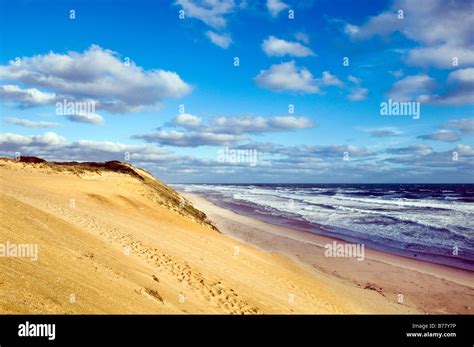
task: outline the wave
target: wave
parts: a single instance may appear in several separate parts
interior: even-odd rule
[[[350,240],[367,240],[379,247],[389,246],[406,250],[429,252],[447,257],[452,257],[453,246],[462,249],[461,258],[474,260],[474,211],[472,202],[462,200],[470,197],[463,193],[468,189],[456,187],[445,189],[444,194],[448,193],[452,196],[447,200],[444,195],[434,198],[441,191],[440,187],[407,186],[399,187],[395,186],[374,188],[366,185],[349,187],[343,186],[319,186],[223,185],[184,185],[176,188],[189,192],[199,193],[211,196],[218,201],[225,201],[230,204],[248,206],[260,216],[280,217],[291,220],[307,222],[314,227],[313,231],[326,231]],[[422,190],[432,196],[428,198],[418,192]],[[406,198],[418,194],[418,199]]]

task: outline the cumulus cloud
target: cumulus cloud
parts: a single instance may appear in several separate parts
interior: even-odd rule
[[[139,134],[132,137],[164,145],[183,147],[215,146],[228,145],[232,145],[247,139],[246,134],[259,134],[271,132],[281,132],[314,127],[313,122],[308,118],[304,117],[286,116],[281,116],[266,118],[258,116],[227,117],[223,116],[213,118],[209,124],[203,124],[200,117],[189,114],[179,114],[170,124],[186,128],[186,130],[166,129],[159,128],[154,132],[146,134]]]
[[[224,49],[228,48],[232,42],[230,35],[226,33],[222,34],[217,33],[212,31],[208,31],[207,30],[206,35],[211,41],[211,42],[220,47]]]
[[[346,151],[349,157],[364,157],[374,155],[365,147],[352,145],[338,144],[333,145],[306,145],[298,146],[280,147],[275,149],[274,153],[282,154],[304,160],[308,158],[331,159],[342,159]]]
[[[448,90],[443,94],[438,96],[434,96],[431,100],[435,103],[451,105],[474,104],[474,68],[467,68],[465,69],[461,69],[451,72],[448,77],[447,82]]]
[[[324,71],[321,78],[314,78],[310,71],[306,68],[296,66],[295,61],[291,61],[272,65],[268,70],[261,70],[259,74],[254,78],[258,86],[275,91],[280,92],[288,91],[289,92],[298,92],[308,94],[322,93],[320,87],[333,86],[343,87],[344,83],[328,71]]]
[[[404,71],[401,69],[397,69],[399,70],[390,70],[389,73],[396,78],[400,78],[404,76]]]
[[[370,18],[363,24],[359,26],[351,24],[345,25],[345,32],[355,39],[366,39],[377,35],[386,36],[397,31],[409,39],[422,45],[408,51],[407,62],[412,65],[427,67],[434,66],[441,68],[453,68],[452,57],[458,57],[460,68],[473,63],[474,57],[472,46],[474,42],[472,34],[472,28],[474,24],[474,13],[472,9],[472,4],[468,1],[425,0],[422,7],[416,1],[408,0],[395,0],[390,9]],[[398,19],[398,10],[403,10],[403,19]]]
[[[45,147],[57,145],[65,143],[65,138],[53,132],[47,132],[41,135],[31,135],[27,136],[18,134],[10,133],[4,133],[0,134],[0,145],[2,146],[2,150],[17,149],[23,146],[36,147]]]
[[[25,127],[34,128],[43,128],[54,127],[58,125],[59,124],[54,122],[40,121],[33,121],[28,119],[13,117],[7,117],[5,120],[6,123]]]
[[[379,138],[388,137],[398,136],[401,135],[401,131],[397,128],[391,127],[382,127],[380,128],[367,129],[363,131],[365,131],[370,134],[370,136]]]
[[[417,144],[415,145],[411,145],[407,147],[393,148],[388,149],[387,152],[393,154],[408,154],[427,155],[433,153],[433,149],[430,146],[422,144]]]
[[[274,56],[281,57],[286,55],[290,56],[299,57],[315,56],[314,52],[309,48],[305,46],[298,42],[287,41],[274,36],[270,36],[262,42],[262,47],[263,51],[269,56]]]
[[[433,90],[437,87],[436,81],[432,78],[425,74],[417,74],[419,75],[408,76],[396,82],[392,87],[388,94],[390,98],[396,101],[426,101],[431,99],[431,94]]]
[[[471,145],[460,144],[456,146],[454,150],[455,151],[461,156],[472,157],[474,157],[474,147],[470,146]],[[472,165],[472,162],[471,163]]]
[[[433,94],[438,85],[434,79],[425,74],[420,74],[406,77],[396,82],[392,87],[388,94],[393,99],[397,101],[418,101],[426,103],[445,105],[453,105],[474,104],[474,68],[457,69],[450,73],[447,79],[446,89],[443,93]]]
[[[459,135],[454,131],[450,130],[444,130],[442,129],[430,134],[422,135],[418,136],[418,138],[425,140],[432,140],[437,141],[452,142],[459,141],[460,139]]]
[[[286,116],[280,116],[268,118],[248,116],[240,117],[227,117],[221,116],[212,120],[212,125],[214,129],[220,132],[241,134],[244,133],[258,133],[271,132],[288,131],[292,130],[310,128],[314,126],[312,121],[308,118],[304,117]]]
[[[274,117],[269,120],[269,128],[277,130],[284,130],[299,129],[310,128],[314,126],[311,120],[305,117],[283,116]]]
[[[116,142],[81,140],[69,142],[63,137],[53,132],[48,132],[41,135],[35,135],[27,136],[18,134],[8,133],[0,134],[1,155],[13,156],[15,152],[19,152],[24,156],[36,156],[50,160],[66,161],[66,160],[89,161],[98,161],[117,160],[124,161],[127,153],[131,160],[142,162],[174,162],[178,158],[168,150],[158,147],[150,145],[144,145],[124,144]]]
[[[2,85],[0,88],[0,98],[17,105],[22,108],[32,107],[39,106],[52,103],[56,98],[55,93],[49,93],[43,92],[35,88],[29,88],[23,89],[16,85]]]
[[[185,16],[200,20],[210,26],[217,28],[221,28],[226,26],[226,21],[225,16],[232,12],[236,6],[234,0],[176,0],[176,4],[180,5],[185,12]]]
[[[267,0],[266,4],[267,6],[267,8],[270,13],[272,17],[277,17],[280,12],[285,9],[289,7],[287,4],[280,0]]]
[[[131,160],[150,162],[169,161],[175,159],[171,152],[168,150],[154,146],[146,145],[123,144],[118,142],[102,141],[78,140],[62,148],[58,148],[58,152],[62,153],[69,159],[74,158],[80,160],[90,160],[97,161],[112,160],[114,159],[124,161],[125,154],[129,154]]]
[[[102,116],[98,114],[94,113],[81,113],[77,114],[73,114],[67,115],[64,116],[70,120],[70,121],[83,123],[96,124],[100,124],[104,123],[104,120]]]
[[[359,101],[364,100],[367,98],[368,94],[368,89],[366,88],[358,87],[354,87],[356,88],[352,88],[349,95],[348,94],[348,99],[352,101]]]
[[[302,32],[298,32],[294,35],[296,39],[297,40],[306,44],[309,44],[310,40],[308,35],[306,33]]]
[[[140,139],[150,143],[158,143],[162,145],[165,145],[181,147],[196,147],[209,145],[210,146],[215,146],[230,145],[246,139],[246,136],[221,133],[217,133],[209,131],[190,131],[168,130],[159,129],[158,131],[152,133],[132,136],[133,138]]]
[[[289,91],[313,94],[314,93],[319,93],[320,91],[313,76],[309,70],[303,67],[301,68],[297,67],[294,61],[291,61],[273,65],[267,70],[261,70],[255,79],[256,83],[261,87],[276,91]]]
[[[423,174],[423,176],[437,174],[442,176],[445,181],[447,175],[454,175],[454,177],[466,179],[473,175],[470,174],[474,168],[474,161],[472,160],[474,156],[474,148],[468,145],[460,144],[450,150],[437,152],[427,145],[415,145],[408,147],[400,148],[396,148],[386,151],[391,154],[395,154],[395,157],[389,157],[383,160],[384,162],[397,164],[402,166],[402,171],[412,171],[417,170]],[[453,152],[457,153],[458,160],[453,160]],[[435,171],[439,169],[444,171]]]
[[[347,98],[352,101],[359,101],[364,100],[367,98],[368,94],[368,89],[361,86],[361,80],[354,76],[350,75],[349,74],[348,79],[354,85],[350,88],[350,92]]]
[[[326,86],[334,86],[343,87],[344,85],[344,83],[334,75],[333,75],[328,71],[324,71],[322,75],[321,81],[321,85]]]
[[[432,66],[445,69],[455,67],[457,63],[460,66],[468,66],[474,64],[474,51],[472,48],[464,47],[454,47],[447,44],[431,47],[422,47],[411,49],[408,54],[406,61],[409,65],[424,67],[430,67]]]
[[[132,63],[128,66],[121,61],[117,53],[94,45],[82,53],[72,51],[65,54],[51,53],[29,57],[22,57],[20,66],[11,61],[6,65],[0,66],[0,78],[4,80],[20,82],[28,86],[45,89],[47,91],[40,91],[43,101],[47,92],[47,101],[53,101],[53,95],[57,95],[59,99],[71,99],[75,100],[90,99],[95,100],[97,108],[103,109],[111,112],[125,112],[136,111],[145,106],[155,106],[167,98],[177,98],[188,94],[191,90],[191,86],[184,82],[177,73],[158,69],[146,70]]]
[[[182,114],[178,114],[173,121],[173,124],[187,128],[196,128],[202,125],[202,119],[198,116],[193,115],[188,113],[184,113]]]
[[[274,153],[278,147],[274,143],[268,142],[250,142],[245,144],[239,145],[234,148],[239,149],[243,149],[256,150],[260,153]]]
[[[474,118],[467,118],[463,119],[451,120],[442,125],[442,128],[449,129],[454,129],[464,134],[473,135],[474,135]]]

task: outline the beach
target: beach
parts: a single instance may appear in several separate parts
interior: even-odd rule
[[[471,313],[473,290],[469,272],[384,254],[366,249],[365,260],[324,257],[320,246],[332,240],[296,230],[275,226],[225,210],[196,195],[183,197],[145,171],[126,163],[73,163],[21,162],[9,159],[0,159],[0,201],[1,207],[0,242],[9,245],[28,245],[38,250],[34,257],[11,252],[0,258],[0,313],[5,314],[244,314],[258,314],[443,313]]]
[[[361,261],[351,258],[325,256],[325,246],[334,242],[343,243],[343,241],[303,231],[264,222],[255,218],[242,215],[220,207],[201,196],[196,194],[185,193],[184,195],[198,208],[206,213],[222,232],[236,239],[256,246],[266,251],[281,254],[289,258],[302,267],[316,274],[323,273],[341,282],[350,284],[355,288],[362,288],[374,291],[389,300],[400,301],[411,309],[421,313],[457,313],[472,314],[474,301],[473,273],[469,271],[381,252],[373,249],[365,249],[365,260]]]

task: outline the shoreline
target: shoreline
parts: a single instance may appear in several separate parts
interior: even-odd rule
[[[400,257],[404,259],[407,258],[421,261],[433,264],[445,266],[449,268],[464,270],[474,272],[473,264],[464,258],[455,259],[435,254],[417,251],[408,251],[388,244],[382,245],[373,242],[369,239],[365,238],[360,238],[353,236],[340,234],[330,230],[321,225],[315,226],[311,223],[277,216],[253,213],[251,208],[247,208],[242,207],[237,204],[232,204],[226,203],[220,204],[214,200],[203,194],[197,194],[223,209],[230,210],[239,215],[245,216],[268,224],[315,235],[323,237],[343,243],[360,244],[364,244],[366,248],[379,252],[382,254],[388,254]]]
[[[188,192],[191,194],[196,194],[216,205],[224,209],[233,211],[234,213],[267,223],[276,226],[321,236],[344,243],[361,244],[370,249],[379,251],[383,254],[390,254],[404,258],[408,258],[445,266],[452,268],[474,272],[474,261],[460,257],[451,257],[444,255],[427,251],[423,251],[403,248],[390,240],[383,240],[373,241],[369,237],[360,235],[356,236],[348,229],[336,228],[332,229],[322,225],[304,220],[277,215],[270,214],[266,214],[260,210],[258,205],[247,205],[234,202],[224,201],[220,201],[218,197],[212,196],[202,193]],[[184,191],[179,191],[182,193],[188,193]]]
[[[180,192],[200,210],[204,212],[223,234],[268,252],[281,254],[313,273],[323,273],[354,287],[374,290],[392,301],[402,303],[422,313],[454,313],[473,314],[474,298],[473,275],[470,271],[384,252],[365,247],[365,261],[359,261],[355,258],[329,258],[324,256],[325,245],[335,241],[343,244],[347,242],[332,237],[319,235],[306,231],[269,223],[250,216],[242,215],[217,205],[200,195]]]

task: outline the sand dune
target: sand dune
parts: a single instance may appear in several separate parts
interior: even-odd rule
[[[147,172],[119,162],[104,164],[58,164],[0,159],[1,213],[0,242],[38,244],[38,261],[19,257],[0,257],[0,313],[178,313],[363,313],[417,312],[416,310],[388,299],[375,291],[358,288],[324,272],[311,271],[282,255],[257,248],[220,233],[204,214],[173,190],[155,179]]]

